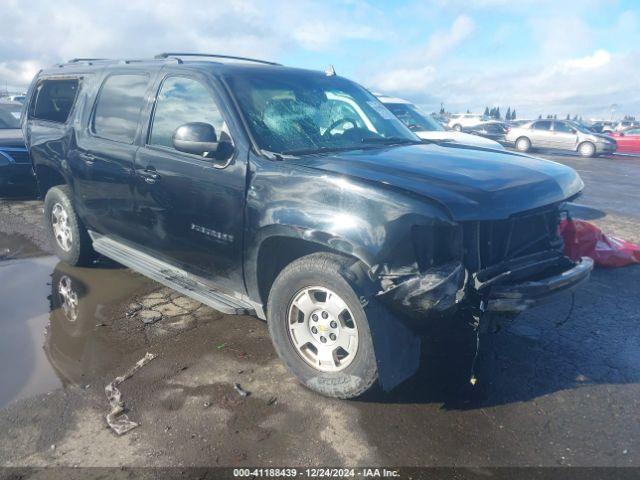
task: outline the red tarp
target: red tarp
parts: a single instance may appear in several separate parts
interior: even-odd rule
[[[564,254],[575,261],[583,256],[591,257],[594,261],[596,266],[605,267],[619,267],[634,264],[640,264],[640,246],[634,244],[615,237],[604,234],[598,227],[585,221],[572,219],[561,221],[559,228],[564,240]]]

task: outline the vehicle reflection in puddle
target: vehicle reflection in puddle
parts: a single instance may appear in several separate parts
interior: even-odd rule
[[[128,332],[118,332],[108,328],[113,322],[114,315],[122,313],[122,304],[127,305],[126,301],[133,293],[150,284],[150,281],[123,268],[74,268],[60,261],[51,275],[51,285],[49,326],[44,345],[50,363],[63,384],[83,384],[89,378],[107,370],[117,363],[122,354],[135,350],[141,346]]]
[[[74,268],[51,256],[0,261],[0,306],[0,360],[4,366],[0,374],[0,408],[12,401],[46,392],[61,386],[90,383],[91,376],[111,368],[122,354],[142,346],[126,341],[126,335],[113,335],[110,329],[99,326],[112,323],[108,312],[116,309],[136,291],[151,282],[123,268]]]

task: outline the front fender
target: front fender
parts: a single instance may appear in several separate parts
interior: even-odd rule
[[[266,296],[260,294],[259,265],[263,265],[262,251],[271,251],[274,257],[294,244],[289,240],[294,239],[309,247],[302,254],[313,253],[314,248],[342,253],[356,260],[348,277],[362,303],[370,323],[381,383],[384,389],[391,389],[414,373],[419,363],[420,341],[401,315],[386,306],[379,296],[381,290],[380,279],[383,274],[389,275],[416,262],[416,254],[412,240],[412,229],[417,226],[456,225],[442,207],[427,200],[389,187],[381,183],[372,183],[342,176],[331,175],[283,162],[273,162],[254,158],[250,174],[247,196],[245,248],[245,278],[247,293],[258,303],[264,303]],[[394,353],[399,349],[404,353],[401,357]],[[285,266],[279,264],[275,273]],[[272,244],[270,248],[263,247],[268,243]]]
[[[356,258],[374,273],[384,264],[389,271],[415,263],[415,252],[412,243],[411,232],[414,227],[446,224],[454,225],[447,213],[438,205],[387,187],[381,184],[372,184],[343,177],[332,176],[301,167],[267,161],[267,165],[262,165],[253,176],[247,192],[247,226],[245,238],[245,280],[248,293],[253,299],[260,300],[258,285],[258,261],[262,245],[269,239],[275,237],[293,238]],[[268,172],[275,167],[279,167],[285,171]]]

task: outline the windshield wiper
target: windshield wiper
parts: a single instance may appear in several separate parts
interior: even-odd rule
[[[280,153],[267,150],[263,149],[260,149],[260,153],[266,157],[271,160],[281,161],[286,160],[295,159],[296,157],[292,155],[289,155],[285,152]]]
[[[282,152],[283,155],[306,155],[326,153],[358,149],[359,147],[355,145],[339,147],[330,147],[324,146],[312,148],[299,149],[287,150]]]
[[[419,141],[401,137],[368,137],[366,138],[362,138],[361,141],[363,143],[371,143],[390,144],[388,145],[395,144],[415,144],[422,143]]]
[[[282,152],[282,155],[309,155],[345,151],[362,149],[363,147],[356,144],[354,145],[350,145],[338,147],[322,146],[311,148],[287,150]],[[389,137],[385,138],[381,137],[373,137],[371,138],[362,138],[360,143],[367,144],[381,144],[385,145],[400,144],[418,144],[422,142],[401,137]]]

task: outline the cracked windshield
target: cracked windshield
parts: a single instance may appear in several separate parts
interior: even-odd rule
[[[376,98],[364,89],[345,79],[313,73],[294,74],[279,73],[270,75],[235,76],[230,82],[256,142],[262,151],[288,155],[299,155],[367,148],[377,145],[385,145],[419,143],[419,139]]]

